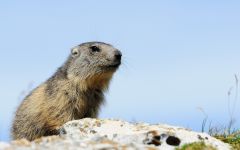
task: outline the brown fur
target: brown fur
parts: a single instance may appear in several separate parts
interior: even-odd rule
[[[103,92],[107,89],[112,76],[116,69],[107,69],[100,72],[99,71],[95,73],[91,72],[91,77],[83,78],[83,76],[79,76],[79,71],[74,74],[69,69],[73,64],[69,63],[77,60],[70,58],[68,60],[51,78],[31,92],[24,100],[19,107],[16,114],[12,128],[12,135],[13,139],[18,139],[25,138],[29,140],[33,140],[39,138],[43,136],[54,135],[59,134],[59,128],[65,123],[71,120],[79,119],[87,117],[97,117],[99,109],[104,100],[104,96]],[[114,50],[111,46],[107,45],[112,49],[103,50],[105,53]],[[81,53],[85,52],[81,52],[84,47],[81,45],[77,48],[79,48]],[[97,42],[92,43],[85,43],[85,47],[93,44]],[[106,46],[105,43],[98,43],[98,46]],[[104,55],[97,59],[105,59],[101,57],[106,56]]]

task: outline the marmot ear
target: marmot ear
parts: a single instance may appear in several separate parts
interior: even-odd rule
[[[74,57],[81,55],[80,54],[80,52],[78,48],[76,47],[75,47],[71,49],[71,56]]]

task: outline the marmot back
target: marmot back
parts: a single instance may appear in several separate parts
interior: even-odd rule
[[[121,52],[108,44],[100,42],[87,42],[89,43],[84,43],[72,48],[71,53],[67,60],[56,72],[52,77],[32,91],[23,101],[16,111],[16,115],[12,127],[12,135],[13,139],[25,138],[29,140],[33,140],[42,136],[54,135],[59,134],[59,128],[68,121],[88,117],[94,118],[98,116],[99,109],[104,100],[104,96],[103,92],[107,89],[113,74],[117,69],[121,63]]]

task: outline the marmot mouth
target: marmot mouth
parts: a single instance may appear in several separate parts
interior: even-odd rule
[[[118,68],[120,66],[121,62],[117,62],[119,63],[115,63],[110,65],[105,66],[108,68]]]

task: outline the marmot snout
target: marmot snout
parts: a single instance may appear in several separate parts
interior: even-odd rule
[[[71,53],[67,60],[56,72],[52,77],[32,91],[23,101],[19,107],[18,107],[12,128],[12,135],[13,139],[25,138],[29,140],[33,140],[42,136],[45,136],[59,134],[59,128],[68,121],[88,117],[97,117],[101,105],[104,101],[104,96],[103,92],[107,89],[110,81],[114,72],[117,70],[121,63],[121,52],[109,44],[98,42],[89,42],[78,45],[71,49]]]

